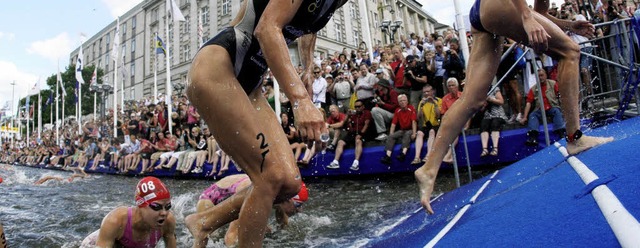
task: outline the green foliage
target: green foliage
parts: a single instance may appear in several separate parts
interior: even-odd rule
[[[55,118],[55,105],[57,72],[46,78],[45,82],[40,84],[41,90],[40,92],[42,101],[42,124],[50,123],[51,117]],[[61,72],[61,78],[62,82],[61,87],[65,88],[67,94],[64,97],[64,105],[65,117],[72,116],[75,114],[75,87],[76,83],[75,72],[75,65],[71,65]],[[82,109],[82,114],[85,115],[93,113],[93,98],[94,94],[90,91],[90,82],[95,66],[91,65],[85,67],[82,72],[85,83],[81,85]],[[34,122],[37,122],[38,95],[32,95],[30,98],[30,106],[35,104],[33,118]],[[59,119],[62,115],[63,103],[62,89],[57,89],[60,95],[59,102]],[[97,78],[98,84],[102,84],[102,77],[104,73],[102,69],[98,68],[97,73]],[[21,98],[18,105],[22,107],[26,105],[26,98]],[[48,106],[46,104],[52,91],[53,95],[52,103]],[[100,105],[102,101],[99,93],[97,96],[97,104]],[[49,89],[43,89],[45,84],[49,86]],[[53,107],[53,113],[50,111]]]

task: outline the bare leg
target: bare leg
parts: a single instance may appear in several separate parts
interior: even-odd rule
[[[500,132],[498,131],[495,131],[491,132],[491,134],[492,144],[494,148],[499,146],[498,142],[499,144]]]
[[[426,161],[428,156],[431,151],[432,150],[435,137],[436,133],[434,129],[431,129],[429,132],[429,136],[427,142],[427,153],[424,158],[424,161]]]
[[[421,199],[421,203],[428,213],[433,214],[430,204],[430,199],[440,165],[445,154],[449,148],[449,146],[459,134],[466,122],[482,105],[486,100],[486,95],[497,69],[497,65],[501,55],[501,49],[502,39],[494,39],[493,35],[488,33],[480,32],[473,30],[474,39],[474,43],[467,72],[468,80],[462,95],[445,114],[434,142],[433,148],[429,148],[429,152],[427,162],[421,167],[415,171],[415,176],[420,189]]]
[[[188,97],[197,108],[204,111],[202,115],[211,129],[219,145],[249,176],[253,186],[242,204],[239,217],[239,247],[256,247],[262,245],[267,222],[274,200],[278,201],[288,199],[297,194],[300,188],[300,174],[285,135],[274,113],[259,90],[255,90],[248,95],[244,91],[235,77],[230,57],[225,49],[216,45],[210,45],[201,49],[192,64],[190,75],[190,83],[187,88]],[[214,221],[228,223],[229,211],[208,216]],[[198,239],[202,235],[191,225],[188,230]],[[226,118],[217,118],[222,115]]]
[[[355,160],[359,160],[362,154],[363,146],[362,138],[360,135],[356,135],[355,146]]]
[[[424,135],[425,135],[423,131],[417,131],[417,135],[415,141],[415,153],[414,160],[420,160],[420,157],[422,148],[424,141]]]

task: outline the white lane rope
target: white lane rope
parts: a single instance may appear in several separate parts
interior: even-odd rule
[[[608,187],[605,183],[594,188],[591,193],[596,202],[619,242],[622,247],[640,247],[640,224],[636,218],[627,210],[612,191]],[[600,178],[577,158],[568,154],[565,147],[564,148],[557,142],[554,144],[567,160],[567,161],[581,178],[583,182],[587,185]]]
[[[435,246],[451,229],[461,218],[467,211],[475,202],[479,196],[486,188],[490,184],[494,177],[498,174],[499,170],[496,170],[489,179],[482,186],[476,193],[469,201],[454,217],[443,229],[441,229],[439,233],[424,246],[430,248]]]

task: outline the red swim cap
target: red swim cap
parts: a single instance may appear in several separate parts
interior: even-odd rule
[[[146,207],[149,203],[160,200],[164,199],[168,199],[171,197],[169,191],[166,187],[158,178],[149,176],[145,177],[138,182],[136,189],[135,200],[135,204],[139,207]]]
[[[4,182],[3,181],[3,178],[1,176],[0,178],[0,183]]]
[[[298,194],[292,198],[293,201],[299,203],[303,203],[307,201],[308,199],[308,190],[304,182],[301,182],[301,188]]]

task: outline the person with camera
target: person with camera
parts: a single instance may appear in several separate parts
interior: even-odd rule
[[[409,54],[406,58],[406,62],[404,80],[410,82],[410,90],[409,101],[412,106],[416,109],[418,109],[418,104],[420,101],[422,95],[422,91],[423,87],[427,84],[427,72],[425,67],[423,63],[417,63],[417,57]]]
[[[341,112],[345,113],[349,107],[349,101],[353,92],[355,85],[353,78],[350,73],[346,74],[343,70],[339,70],[334,83],[329,84],[327,90],[336,100],[335,106],[336,104]]]
[[[465,65],[464,58],[461,50],[459,46],[459,42],[457,38],[452,38],[449,42],[449,49],[444,53],[446,53],[442,67],[442,68],[446,70],[445,75],[448,79],[452,77],[455,78],[461,83],[465,77],[464,75]]]
[[[346,145],[350,145],[348,146],[355,145],[355,157],[350,168],[352,170],[359,170],[359,159],[362,154],[363,144],[365,140],[365,136],[370,125],[372,118],[370,111],[366,110],[363,100],[356,100],[354,105],[356,110],[350,110],[346,118],[343,122],[343,127],[346,123],[346,131],[341,133],[340,138],[337,144],[335,152],[334,159],[326,168],[331,169],[336,169],[340,168],[339,161]]]
[[[384,141],[387,137],[387,128],[393,117],[393,114],[398,107],[398,103],[397,99],[398,93],[391,85],[388,80],[384,79],[381,70],[375,72],[379,80],[378,81],[375,86],[375,95],[372,101],[377,106],[372,108],[371,113],[376,129],[378,135],[375,139],[379,141]]]
[[[442,106],[442,99],[435,96],[435,89],[430,84],[426,84],[422,90],[423,96],[420,101],[416,110],[418,122],[420,124],[417,133],[415,143],[415,157],[411,164],[414,165],[419,165],[424,162],[426,162],[431,147],[435,138],[436,133],[440,125],[441,112],[440,109]],[[424,158],[425,159],[420,160],[421,152],[425,134],[428,134],[427,143],[427,153]]]
[[[409,81],[405,81],[405,60],[401,46],[394,46],[392,49],[393,60],[390,64],[391,70],[391,77],[395,89],[398,94],[404,94],[409,95],[411,86]]]

